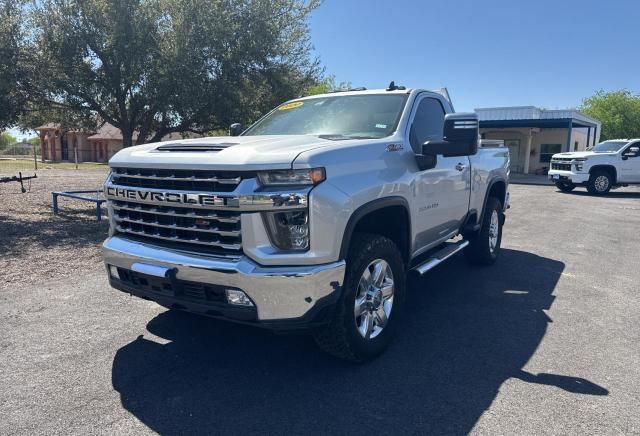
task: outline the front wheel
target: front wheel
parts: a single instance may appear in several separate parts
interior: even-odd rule
[[[603,195],[609,192],[612,186],[613,181],[610,173],[606,171],[594,171],[590,176],[587,186],[587,189],[589,193],[597,195]]]
[[[403,259],[396,245],[389,239],[382,236],[369,234],[355,234],[347,259],[347,270],[341,297],[335,309],[333,317],[328,325],[314,332],[314,338],[321,349],[337,357],[358,362],[370,359],[383,352],[390,342],[398,323],[405,292],[405,275]]]
[[[565,192],[570,192],[574,190],[576,186],[572,183],[570,182],[556,182],[556,186],[560,191]]]
[[[469,245],[465,250],[465,255],[467,259],[471,264],[482,265],[489,265],[495,262],[499,254],[501,246],[503,217],[502,219],[502,204],[496,197],[489,197],[486,204],[481,227],[477,233],[468,237]]]

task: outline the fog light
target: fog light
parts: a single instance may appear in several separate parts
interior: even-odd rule
[[[120,280],[120,277],[118,272],[118,268],[113,265],[109,265],[109,272],[111,277],[115,279]]]
[[[254,304],[244,292],[240,290],[227,289],[225,290],[227,301],[228,303],[233,305],[248,306],[253,306]]]

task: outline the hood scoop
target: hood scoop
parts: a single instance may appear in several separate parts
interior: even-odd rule
[[[181,144],[173,144],[161,145],[156,148],[155,151],[160,152],[217,152],[225,149],[229,147],[238,144],[236,143],[227,143],[205,144]]]

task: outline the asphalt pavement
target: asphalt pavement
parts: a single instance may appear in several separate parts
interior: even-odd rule
[[[640,189],[623,189],[603,198],[588,197],[583,191],[564,195],[551,186],[511,186],[512,204],[504,230],[502,254],[493,267],[472,268],[459,256],[412,283],[401,334],[384,355],[365,366],[342,362],[320,352],[308,336],[276,335],[262,330],[174,312],[109,288],[104,271],[69,271],[68,277],[42,286],[16,287],[0,294],[0,434],[185,434],[319,434],[640,434]]]

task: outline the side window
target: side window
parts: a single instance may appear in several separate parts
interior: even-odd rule
[[[411,145],[415,153],[421,153],[422,144],[429,140],[442,140],[443,134],[445,112],[440,101],[434,98],[423,98],[419,104],[410,131],[410,139]]]

